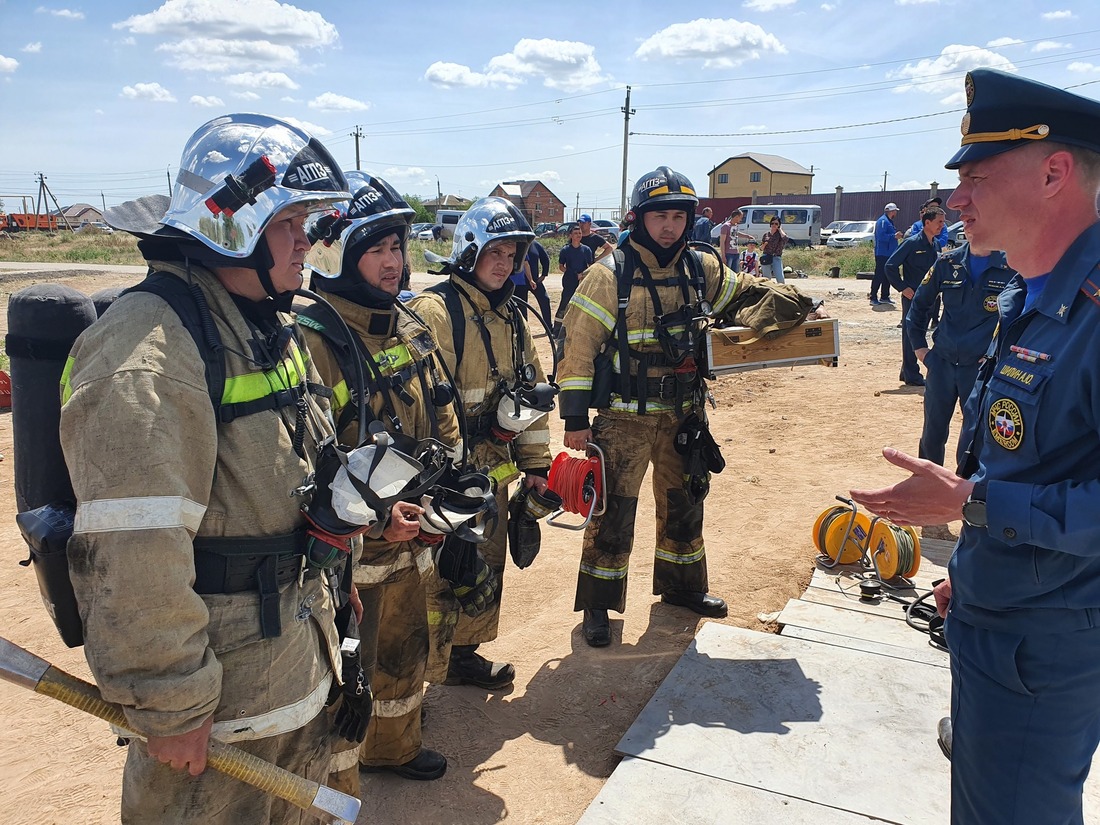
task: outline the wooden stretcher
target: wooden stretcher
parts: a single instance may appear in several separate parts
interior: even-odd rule
[[[707,341],[707,359],[710,372],[718,375],[768,367],[783,367],[809,365],[837,367],[840,350],[838,321],[834,318],[806,322],[774,340],[760,339],[755,331],[746,327],[729,327],[709,330]]]

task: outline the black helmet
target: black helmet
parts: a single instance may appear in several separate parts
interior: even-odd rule
[[[639,215],[647,211],[663,209],[682,209],[693,217],[699,202],[693,185],[687,177],[663,165],[651,172],[640,177],[633,188],[630,207],[632,212]]]

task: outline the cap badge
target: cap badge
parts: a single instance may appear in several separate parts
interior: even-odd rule
[[[971,74],[967,73],[964,83],[966,103],[969,108],[973,103],[975,91],[973,79]]]
[[[963,117],[961,123],[961,132],[964,137],[969,133],[971,120],[971,116],[969,112],[966,112]]]

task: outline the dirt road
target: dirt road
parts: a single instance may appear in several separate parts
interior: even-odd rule
[[[694,613],[660,604],[651,594],[653,497],[642,488],[627,613],[613,619],[613,645],[603,649],[588,649],[579,632],[579,615],[572,612],[581,534],[543,527],[543,551],[531,568],[507,570],[500,638],[483,651],[514,663],[519,677],[510,693],[490,694],[470,687],[428,689],[425,745],[445,752],[451,764],[444,779],[421,784],[386,776],[365,776],[362,823],[575,823],[616,765],[615,745],[693,637],[698,625]],[[900,312],[871,311],[865,281],[813,279],[797,282],[841,321],[840,368],[806,367],[762,370],[723,377],[712,385],[719,405],[710,418],[728,463],[708,497],[705,535],[712,591],[730,602],[729,624],[765,632],[775,628],[764,619],[806,588],[812,564],[811,526],[817,514],[850,487],[884,484],[902,477],[878,455],[886,444],[915,453],[921,426],[922,390],[899,386]],[[0,697],[9,719],[0,741],[0,808],[11,823],[94,825],[116,822],[123,753],[102,723],[2,683]],[[11,416],[0,413],[0,479],[0,549],[7,574],[0,585],[0,634],[54,661],[61,668],[88,677],[81,650],[65,650],[40,603],[33,574],[15,564],[27,555],[14,525]],[[134,273],[67,271],[54,276],[87,293],[137,279]],[[42,273],[0,274],[5,332],[7,295],[45,277]],[[562,424],[552,420],[552,453],[561,451]],[[428,276],[417,276],[414,287],[428,284]]]

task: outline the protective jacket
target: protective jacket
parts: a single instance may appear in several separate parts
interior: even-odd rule
[[[559,374],[561,416],[567,420],[567,429],[585,429],[572,426],[570,419],[582,418],[586,422],[592,398],[593,379],[597,356],[604,352],[611,353],[613,373],[610,409],[639,413],[672,411],[675,405],[677,376],[657,337],[656,311],[650,290],[644,286],[644,271],[648,270],[663,314],[674,312],[685,304],[682,253],[674,258],[667,267],[660,267],[652,253],[632,240],[628,241],[638,259],[626,312],[626,331],[629,348],[643,357],[630,356],[629,373],[636,377],[644,360],[647,395],[643,408],[639,393],[632,393],[630,402],[623,402],[619,377],[623,369],[616,341],[612,336],[618,312],[618,289],[612,259],[606,258],[592,266],[571,301],[566,317],[567,343]],[[724,268],[715,257],[703,254],[702,259],[705,282],[705,296],[716,314],[720,314],[739,292],[744,277]],[[672,334],[682,334],[684,327],[679,325],[669,329]],[[691,301],[695,300],[693,288],[688,286],[687,292]]]
[[[321,581],[294,557],[289,571],[280,563],[277,598],[281,633],[262,638],[260,597],[255,588],[197,594],[195,537],[282,538],[303,528],[302,498],[294,494],[310,473],[317,442],[332,433],[327,414],[308,393],[301,398],[310,410],[300,456],[295,449],[296,409],[294,404],[239,417],[228,423],[216,421],[199,351],[177,314],[158,296],[136,293],[122,296],[75,344],[63,377],[60,436],[78,502],[74,532],[68,548],[72,579],[86,633],[85,653],[106,700],[122,704],[133,730],[159,736],[185,734],[214,712],[213,736],[230,742],[264,738],[303,728],[321,712],[340,662],[331,600]],[[317,380],[307,353],[292,337],[280,362],[265,366],[254,363],[251,327],[212,273],[196,266],[152,262],[153,267],[199,284],[225,347],[225,399],[246,402],[297,391],[302,379]]]
[[[369,400],[370,409],[390,433],[398,431],[418,439],[433,437],[450,446],[458,446],[460,439],[457,417],[453,405],[434,406],[428,397],[436,381],[426,360],[439,350],[430,330],[404,308],[371,309],[333,294],[325,296],[374,358],[384,381],[390,384],[389,392],[373,392]],[[430,554],[425,546],[415,542],[392,543],[367,537],[363,542],[362,555],[354,571],[354,584],[365,587],[387,582],[400,571],[415,566],[422,574],[431,567]],[[341,426],[340,443],[354,446],[358,424],[347,414],[354,410],[347,382],[336,358],[320,333],[316,322],[300,315],[298,320],[322,380],[333,388],[332,415]],[[368,384],[373,382],[368,371]]]
[[[1100,314],[1100,278],[1100,224],[1094,224],[1078,237],[1055,266],[1034,306],[1024,313],[1027,283],[1017,275],[998,298],[1001,317],[995,348],[996,361],[983,388],[972,393],[967,412],[970,425],[963,442],[974,441],[979,466],[972,478],[977,484],[973,497],[987,501],[988,528],[964,527],[949,566],[952,588],[951,614],[971,625],[1012,634],[1053,634],[1100,626],[1100,470]]]
[[[943,298],[943,315],[932,336],[937,356],[950,364],[975,364],[986,353],[998,320],[997,297],[1015,273],[1008,265],[1003,252],[992,252],[986,269],[975,283],[969,277],[970,245],[964,245],[939,257],[916,290],[910,310],[905,321],[905,330],[914,349],[928,348],[927,329],[937,295]]]

